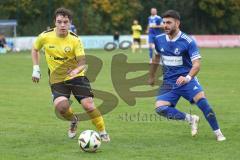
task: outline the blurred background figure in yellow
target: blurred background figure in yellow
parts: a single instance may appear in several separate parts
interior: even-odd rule
[[[133,21],[132,30],[133,43],[132,46],[132,52],[135,53],[136,51],[137,48],[141,53],[141,35],[142,29],[141,25],[139,25],[137,20],[135,20]]]

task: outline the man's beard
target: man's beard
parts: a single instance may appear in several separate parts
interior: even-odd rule
[[[176,28],[173,28],[173,29],[169,31],[168,35],[174,35],[176,32]]]

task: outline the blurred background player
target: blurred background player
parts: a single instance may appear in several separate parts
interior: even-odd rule
[[[70,31],[71,31],[76,34],[77,34],[77,30],[74,24],[72,22],[70,26]]]
[[[115,42],[118,46],[119,44],[120,35],[118,31],[115,31],[113,35],[113,38],[114,44]]]
[[[6,53],[7,51],[7,44],[4,34],[0,33],[0,53]]]
[[[70,10],[63,8],[59,8],[55,11],[54,20],[56,28],[46,31],[40,34],[37,38],[33,46],[32,51],[33,70],[32,79],[34,83],[38,83],[40,79],[40,75],[39,58],[40,56],[39,51],[42,47],[45,52],[46,60],[48,65],[49,71],[49,80],[52,93],[53,97],[53,102],[57,112],[63,117],[67,120],[71,121],[70,126],[68,133],[69,138],[73,138],[76,136],[78,117],[74,115],[70,106],[69,99],[72,92],[77,101],[81,104],[92,120],[92,122],[96,127],[101,137],[102,141],[108,142],[110,139],[105,129],[105,126],[103,118],[100,112],[95,107],[93,100],[93,95],[91,87],[89,81],[85,75],[85,55],[83,46],[77,35],[70,31],[69,32],[70,24],[72,17],[72,13]]]
[[[133,40],[132,51],[134,54],[137,47],[141,53],[141,35],[142,29],[141,25],[139,25],[137,20],[134,20],[133,23],[132,28],[131,26],[132,30],[132,34]]]
[[[192,136],[197,135],[198,131],[198,127],[199,117],[196,115],[192,115],[179,111],[175,107],[180,97],[183,97],[191,103],[195,103],[198,107],[203,113],[205,117],[212,129],[216,137],[217,141],[223,141],[226,139],[223,135],[220,129],[217,121],[216,116],[209,103],[205,95],[201,86],[198,81],[196,76],[200,69],[200,57],[199,50],[194,40],[184,33],[180,31],[179,27],[180,23],[180,16],[178,12],[173,10],[167,10],[163,15],[164,30],[166,34],[158,35],[155,39],[155,46],[157,53],[151,65],[149,81],[149,84],[153,85],[154,81],[155,73],[159,64],[160,58],[163,65],[163,83],[160,88],[155,107],[158,114],[165,117],[169,119],[178,120],[184,120],[188,122],[191,126],[191,132]]]
[[[155,8],[151,8],[151,16],[148,17],[148,24],[147,31],[146,31],[148,34],[149,49],[149,53],[150,63],[152,63],[152,60],[154,48],[154,40],[155,36],[160,34],[162,33],[161,29],[163,29],[162,17],[161,19],[161,17],[157,15],[157,9]]]
[[[6,42],[5,36],[1,33],[0,34],[0,47],[2,48],[6,48],[7,43]]]

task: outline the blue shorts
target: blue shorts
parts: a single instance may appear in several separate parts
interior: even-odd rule
[[[182,86],[178,87],[173,87],[172,85],[166,84],[163,83],[163,84],[160,88],[157,98],[157,102],[159,100],[166,101],[170,102],[173,107],[177,104],[178,101],[181,96],[187,100],[191,103],[194,103],[193,99],[195,95],[196,95],[203,90],[200,84],[196,78],[194,78],[188,83]]]
[[[154,40],[156,36],[155,34],[149,34],[148,37],[148,43],[154,43]]]

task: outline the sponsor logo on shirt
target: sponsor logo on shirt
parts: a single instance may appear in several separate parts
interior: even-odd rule
[[[68,59],[68,57],[54,57],[54,61],[55,60],[63,61]]]
[[[182,56],[162,56],[163,65],[170,66],[178,66],[183,65],[183,61]]]

